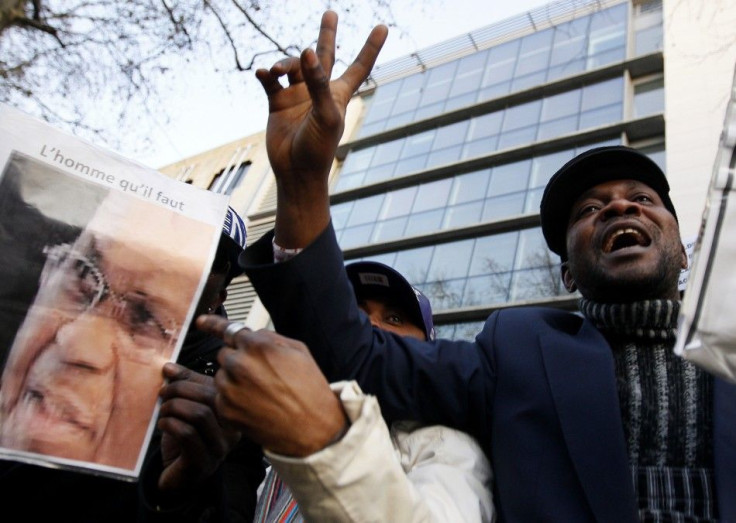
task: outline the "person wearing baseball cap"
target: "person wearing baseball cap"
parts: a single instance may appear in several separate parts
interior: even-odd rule
[[[364,395],[356,384],[333,384],[333,391],[339,395],[350,415],[350,425],[342,436],[326,450],[299,459],[266,452],[275,466],[268,471],[261,490],[254,523],[271,523],[302,518],[309,521],[450,521],[491,522],[494,514],[490,490],[491,468],[481,449],[467,434],[439,425],[420,426],[412,422],[395,422],[388,431],[375,398]],[[360,309],[375,330],[424,341],[435,340],[431,305],[428,298],[391,267],[375,261],[358,261],[345,266]],[[271,430],[280,434],[304,431],[304,426],[291,422],[286,426]],[[251,417],[262,419],[273,425],[277,422],[265,413],[253,411]],[[271,391],[257,389],[248,391],[248,396],[266,397]],[[300,384],[317,381],[314,376],[300,372]],[[308,415],[309,423],[319,423],[318,415]],[[249,402],[241,406],[244,412],[255,407]],[[400,456],[403,467],[398,467],[394,455]],[[243,384],[237,384],[238,394],[242,394]]]
[[[411,285],[401,274],[392,268],[381,263],[372,261],[362,261],[346,265],[346,270],[360,307],[368,316],[373,325],[384,330],[393,331],[403,326],[409,329],[418,329],[417,338],[434,341],[435,335],[431,305],[428,298],[419,290]]]

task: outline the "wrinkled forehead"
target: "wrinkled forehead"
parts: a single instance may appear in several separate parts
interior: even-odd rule
[[[89,255],[93,250],[110,285],[117,292],[137,292],[171,302],[177,308],[186,310],[208,259],[210,243],[213,235],[212,227],[187,217],[149,203],[113,192],[101,205],[77,241],[76,248]]]
[[[175,253],[178,257],[189,258],[193,263],[206,258],[212,233],[212,227],[163,207],[125,194],[115,192],[109,194],[101,204],[85,229],[101,237],[115,238],[118,242],[131,245],[138,245],[147,250],[157,249],[162,252]]]

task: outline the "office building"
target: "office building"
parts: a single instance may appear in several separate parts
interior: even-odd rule
[[[736,20],[736,8],[721,0],[706,4],[692,0],[562,0],[376,67],[349,106],[345,132],[330,180],[333,222],[346,260],[373,259],[394,266],[432,299],[440,336],[467,338],[479,331],[482,322],[494,309],[511,305],[535,304],[574,309],[578,298],[566,292],[559,279],[559,260],[547,250],[539,228],[538,208],[544,186],[556,169],[579,152],[598,145],[625,144],[644,151],[668,172],[684,238],[693,237],[697,231],[733,73],[736,42],[732,29]],[[178,179],[222,191],[233,190],[233,204],[247,219],[251,241],[273,225],[276,192],[263,147],[263,133],[161,169]],[[255,328],[267,325],[268,318],[245,278],[236,281],[237,314]]]

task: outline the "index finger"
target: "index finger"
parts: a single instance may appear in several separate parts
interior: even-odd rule
[[[365,80],[371,72],[381,50],[388,34],[388,28],[384,25],[376,25],[368,36],[362,48],[353,62],[345,71],[340,78],[350,86],[351,92],[354,92]]]
[[[205,314],[197,317],[195,321],[195,324],[199,330],[210,334],[222,339],[224,339],[225,330],[231,321],[218,315],[209,314]]]
[[[356,58],[344,72],[340,79],[344,81],[349,85],[351,93],[355,91],[369,75],[384,44],[388,34],[388,28],[384,25],[379,25],[374,27]]]

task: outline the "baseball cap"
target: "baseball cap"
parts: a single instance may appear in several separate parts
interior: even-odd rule
[[[410,316],[412,323],[423,330],[428,340],[435,340],[435,335],[431,305],[428,298],[422,292],[411,285],[399,272],[388,266],[378,262],[370,261],[360,261],[346,265],[347,274],[358,299],[379,293],[388,293],[402,305]]]
[[[240,254],[246,247],[246,239],[247,235],[244,221],[232,207],[228,206],[222,229],[222,235],[220,245],[226,249],[227,253],[227,258],[230,263],[230,266],[227,278],[228,283],[237,276],[243,273],[243,270],[238,263],[238,258]]]
[[[669,196],[670,187],[664,173],[656,163],[641,151],[625,146],[607,146],[590,149],[576,156],[561,167],[550,179],[544,191],[540,206],[540,215],[543,234],[549,248],[563,259],[567,259],[566,244],[567,228],[572,207],[581,194],[600,183],[614,180],[627,179],[637,180],[649,186],[657,192],[667,210],[677,219],[674,206]]]

